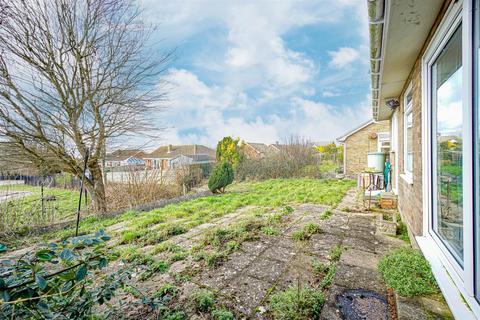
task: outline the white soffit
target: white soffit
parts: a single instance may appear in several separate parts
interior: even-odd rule
[[[386,28],[384,29],[383,44],[383,55],[381,78],[380,101],[379,105],[378,120],[384,120],[390,118],[392,111],[385,106],[385,99],[390,98],[398,98],[421,50],[444,2],[443,0],[386,0]]]

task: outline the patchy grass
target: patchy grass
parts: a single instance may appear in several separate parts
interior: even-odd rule
[[[327,220],[331,217],[332,213],[332,210],[331,209],[327,209],[321,213],[320,216],[320,220]]]
[[[408,243],[410,243],[410,239],[408,234],[408,230],[406,224],[401,221],[397,224],[397,226],[396,237]]]
[[[190,302],[193,308],[198,312],[209,312],[214,309],[215,303],[215,299],[214,294],[210,291],[205,289],[201,289],[193,293],[190,297]]]
[[[90,233],[101,228],[105,228],[116,223],[125,222],[128,230],[131,234],[129,240],[133,241],[138,239],[143,240],[150,233],[158,232],[150,227],[169,221],[177,221],[190,228],[235,211],[240,208],[248,206],[254,206],[268,208],[276,208],[284,206],[284,210],[287,214],[292,211],[291,204],[308,203],[330,205],[335,205],[339,203],[346,191],[354,185],[354,180],[345,180],[295,179],[273,179],[268,181],[238,183],[228,187],[226,194],[214,195],[170,205],[144,213],[129,211],[124,214],[113,218],[91,217],[82,220],[80,226],[80,233]],[[72,235],[73,229],[67,229],[48,235],[54,237],[60,238]],[[155,237],[150,236],[149,242],[154,241]],[[132,238],[134,234],[136,239]]]
[[[432,294],[439,292],[435,279],[432,273],[428,262],[419,251],[407,248],[401,248],[385,254],[380,261],[378,268],[387,286],[392,288],[399,294],[403,296],[410,297]]]
[[[211,315],[213,320],[234,320],[235,318],[232,312],[229,311],[225,309],[216,309],[212,311]]]
[[[344,247],[340,245],[336,245],[331,249],[329,253],[329,257],[330,261],[337,262],[339,261],[342,254],[345,249]]]
[[[287,290],[274,294],[270,299],[269,308],[275,319],[295,320],[312,319],[318,319],[325,300],[324,295],[322,291],[307,287],[294,287],[287,288]]]
[[[313,259],[311,265],[313,273],[318,276],[319,275],[325,274],[328,270],[329,269],[329,265],[321,262],[316,259]]]
[[[320,226],[316,224],[313,223],[309,223],[303,227],[299,230],[295,231],[292,235],[292,239],[295,241],[304,241],[310,239],[313,235],[321,232]]]

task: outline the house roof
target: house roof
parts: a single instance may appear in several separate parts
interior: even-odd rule
[[[182,156],[190,158],[194,161],[192,162],[200,162],[211,161],[215,161],[216,158],[211,155],[205,154],[196,154],[194,155],[179,155],[174,158],[177,158]]]
[[[392,110],[385,105],[385,101],[390,98],[398,98],[422,49],[443,4],[449,2],[442,0],[402,1],[368,0],[368,7],[370,27],[370,40],[372,113],[375,120],[385,120],[391,117]]]
[[[120,158],[124,160],[130,157],[134,157],[136,158],[143,159],[143,158],[146,154],[143,150],[139,149],[118,149],[114,151],[108,154],[107,153],[107,157],[112,157],[112,158],[116,157],[120,159]]]
[[[146,158],[169,159],[174,158],[180,155],[188,156],[189,155],[207,155],[211,158],[215,159],[216,155],[215,150],[202,145],[174,145],[168,146],[162,146],[158,148],[149,154],[144,157]]]
[[[312,147],[326,146],[327,145],[331,144],[335,144],[335,141],[316,141],[311,143]]]
[[[373,120],[374,119],[370,120],[351,130],[342,136],[337,138],[338,143],[339,142],[343,142],[350,136],[368,126],[376,122]]]
[[[250,146],[256,151],[259,153],[261,153],[265,154],[269,152],[269,148],[267,144],[263,143],[259,143],[247,142],[245,143]]]

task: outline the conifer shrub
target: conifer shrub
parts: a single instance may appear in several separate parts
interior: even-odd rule
[[[232,165],[228,161],[224,161],[215,167],[209,179],[208,186],[210,190],[214,193],[222,193],[225,191],[225,187],[232,183],[234,178],[234,173]]]

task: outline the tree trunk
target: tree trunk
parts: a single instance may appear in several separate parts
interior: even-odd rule
[[[95,210],[100,213],[105,213],[107,210],[107,204],[106,199],[105,186],[103,183],[103,175],[100,166],[97,162],[89,163],[89,169],[92,176],[92,180],[86,185],[89,190],[92,201],[93,201]]]

